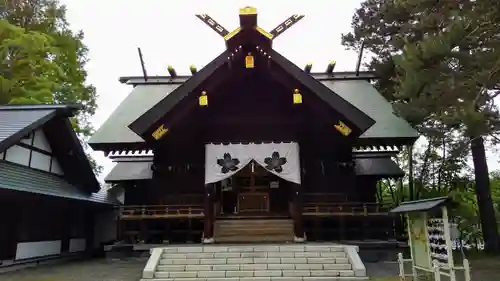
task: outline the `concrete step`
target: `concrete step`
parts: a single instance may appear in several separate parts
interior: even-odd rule
[[[140,279],[140,281],[354,281],[369,280],[369,277],[323,277],[319,276],[297,277],[286,277],[280,276],[282,277],[229,277],[201,278],[168,278]]]
[[[326,276],[331,277],[354,277],[354,272],[351,270],[245,270],[237,270],[233,271],[200,271],[158,272],[155,273],[155,278],[214,278],[237,277],[307,277],[311,276],[324,277]]]
[[[318,257],[329,258],[345,258],[346,256],[345,252],[336,251],[334,252],[290,252],[283,251],[279,252],[231,252],[209,253],[163,253],[161,257],[163,259],[197,259],[220,258],[295,258],[314,258]]]
[[[189,281],[213,281],[217,280],[228,281],[282,281],[343,280],[347,281],[362,280],[367,280],[366,272],[354,247],[333,244],[305,245],[290,244],[270,245],[217,245],[169,247],[154,249],[143,273],[143,281],[164,281],[168,280]]]
[[[315,258],[297,258],[292,258],[224,258],[194,259],[160,259],[159,264],[162,265],[209,265],[232,264],[346,264],[349,262],[347,258],[321,258],[323,257]]]
[[[168,272],[191,271],[232,271],[241,270],[245,271],[252,270],[351,270],[352,266],[349,264],[226,264],[224,265],[158,265],[156,271],[159,272]]]
[[[303,245],[291,244],[282,244],[274,245],[212,245],[200,246],[202,245],[171,246],[162,248],[162,254],[183,253],[187,254],[192,253],[227,253],[262,252],[315,252],[319,253],[330,252],[344,252],[345,246],[336,244],[307,244]]]

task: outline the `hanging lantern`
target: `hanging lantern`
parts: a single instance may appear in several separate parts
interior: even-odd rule
[[[206,94],[206,91],[202,91],[201,96],[199,98],[199,105],[203,107],[206,106],[208,106],[208,98]]]
[[[297,89],[295,89],[293,95],[293,103],[296,104],[301,104],[302,102],[302,96],[299,90]]]
[[[245,67],[248,68],[254,68],[254,58],[251,53],[247,53],[249,54],[245,57]]]

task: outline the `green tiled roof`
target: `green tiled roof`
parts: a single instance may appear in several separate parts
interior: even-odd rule
[[[71,199],[87,201],[105,204],[119,204],[116,198],[115,198],[105,190],[101,190],[95,193],[91,193],[85,192],[70,184],[60,177],[41,171],[35,169],[14,164],[4,161],[0,161],[0,188],[46,195]]]
[[[419,136],[417,131],[410,126],[405,120],[395,115],[392,106],[369,82],[361,80],[329,80],[321,82],[326,86],[376,121],[376,123],[363,134],[360,138],[416,138]]]
[[[177,84],[150,85],[137,85],[133,90],[118,106],[111,114],[105,122],[98,129],[88,142],[91,146],[92,144],[111,143],[128,143],[145,142],[142,138],[130,130],[127,126],[156,104],[172,91],[180,85]]]

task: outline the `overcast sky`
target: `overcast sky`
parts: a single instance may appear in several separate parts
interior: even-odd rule
[[[354,70],[357,58],[357,53],[344,50],[340,43],[341,33],[349,32],[352,14],[362,1],[356,0],[283,0],[279,1],[249,0],[245,1],[235,0],[144,0],[140,1],[122,0],[60,0],[68,9],[68,19],[73,29],[82,29],[85,33],[85,43],[89,47],[88,82],[96,87],[99,95],[98,104],[99,108],[92,121],[97,129],[131,90],[131,86],[123,85],[117,81],[120,76],[142,75],[136,47],[141,47],[149,75],[168,75],[167,66],[172,65],[179,74],[188,74],[190,64],[201,68],[224,50],[224,40],[197,18],[194,14],[204,13],[208,14],[230,31],[239,26],[238,9],[248,5],[258,8],[258,26],[270,31],[292,14],[304,14],[306,17],[278,38],[274,44],[275,49],[301,67],[309,62],[313,62],[313,71],[323,71],[330,60],[337,60],[336,70]],[[101,180],[114,165],[99,152],[93,152],[97,162],[105,167]],[[498,167],[497,160],[491,159],[490,165]]]

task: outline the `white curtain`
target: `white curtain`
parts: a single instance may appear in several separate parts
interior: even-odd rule
[[[205,184],[213,183],[221,181],[230,177],[239,171],[251,162],[252,158],[250,145],[244,144],[231,144],[227,145],[223,144],[218,145],[212,144],[207,144],[205,148]]]
[[[245,144],[230,144],[226,145],[222,144],[219,145],[211,144],[206,145],[205,172],[205,184],[217,182],[230,177],[246,166],[253,160],[265,168],[270,172],[288,181],[299,184],[301,183],[300,174],[299,151],[298,143],[293,142],[288,143],[269,143],[257,144],[253,143]]]

